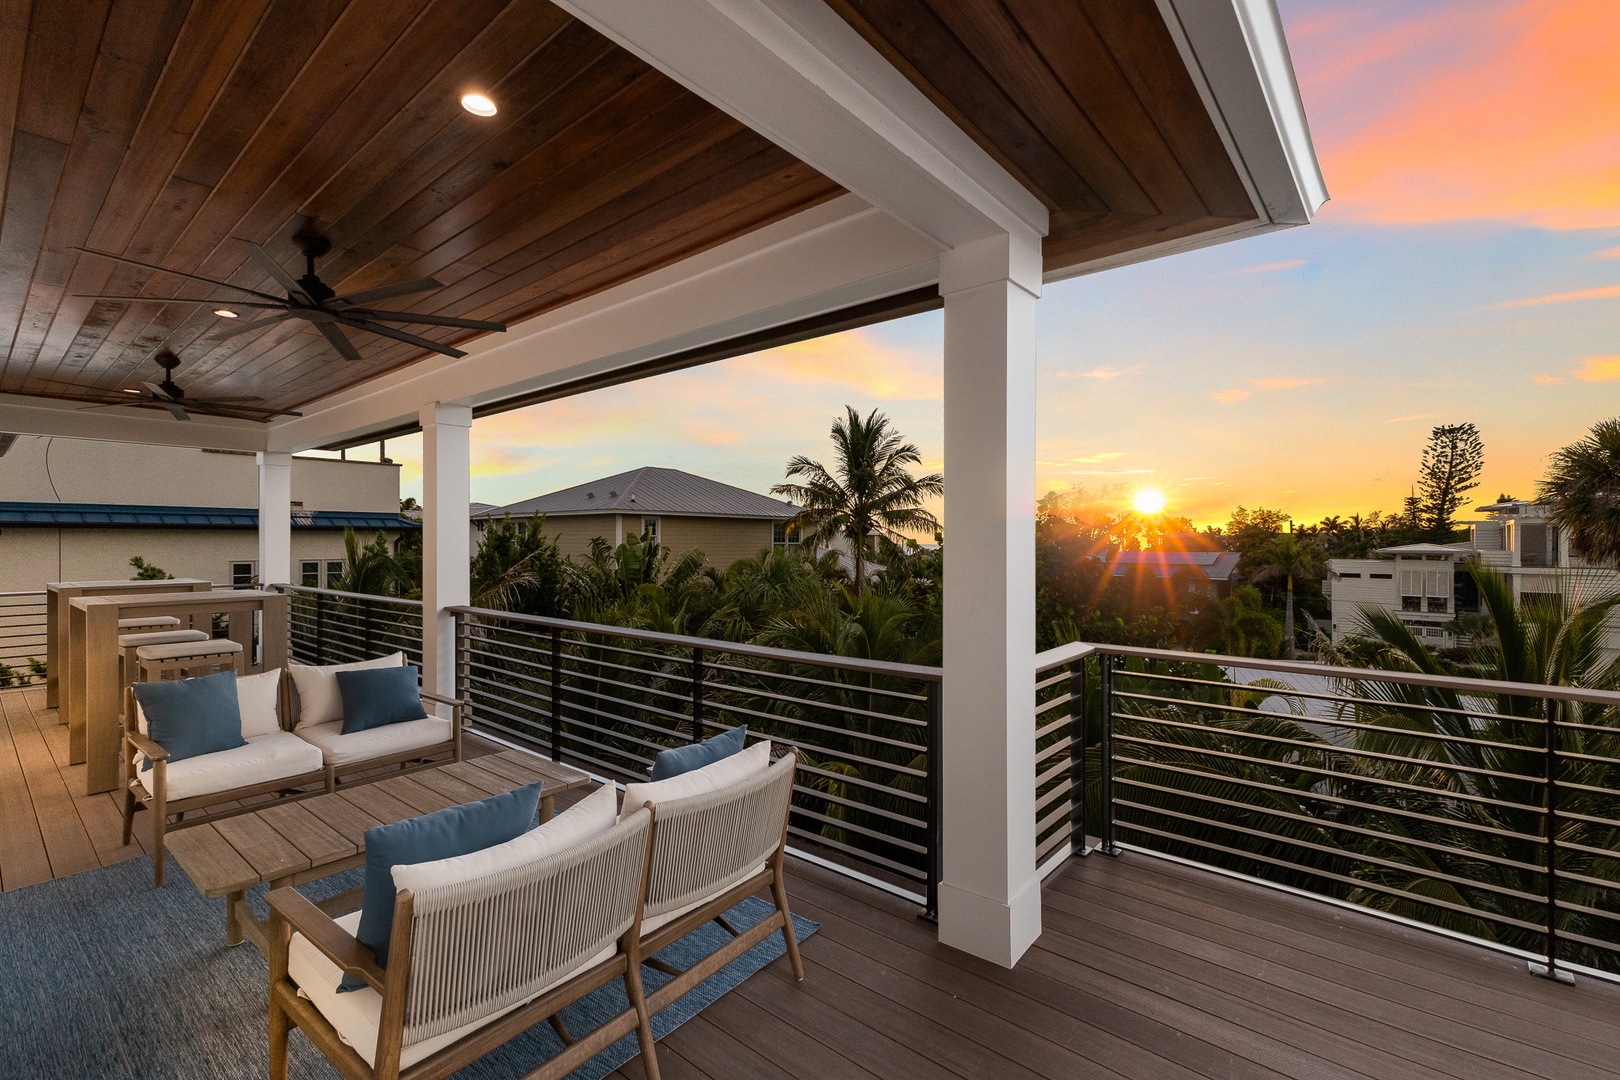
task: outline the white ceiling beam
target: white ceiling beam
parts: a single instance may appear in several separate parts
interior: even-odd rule
[[[943,250],[1001,233],[1031,237],[1047,234],[1048,209],[821,0],[558,0],[560,6],[852,192],[911,226]]]
[[[191,414],[190,421],[177,421],[163,411],[120,407],[109,409],[86,410],[83,404],[21,395],[0,395],[0,432],[183,447],[258,452],[266,449],[267,427],[256,422]]]
[[[482,337],[465,347],[470,355],[460,361],[432,358],[301,407],[302,417],[271,424],[268,449],[293,452],[369,436],[413,423],[423,402],[450,402],[478,407],[865,303],[937,282],[939,273],[936,248],[890,216],[846,195],[657,271],[513,326],[507,333]]]

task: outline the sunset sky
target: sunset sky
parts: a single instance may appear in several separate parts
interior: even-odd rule
[[[1162,486],[1172,512],[1219,524],[1235,504],[1281,508],[1300,520],[1399,507],[1432,425],[1472,420],[1482,430],[1487,456],[1479,497],[1531,494],[1549,453],[1620,410],[1620,1],[1602,0],[1280,0],[1297,72],[1331,197],[1313,225],[1048,286],[1039,308],[1039,493],[1068,484]],[[645,464],[678,467],[762,492],[782,479],[782,464],[794,453],[829,456],[827,429],[844,404],[884,410],[922,449],[928,468],[941,464],[941,318],[934,313],[478,421],[474,427],[473,499],[501,504]],[[405,463],[406,494],[420,494],[419,439],[390,443],[390,454]]]

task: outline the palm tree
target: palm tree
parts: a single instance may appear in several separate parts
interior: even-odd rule
[[[1620,564],[1620,416],[1594,424],[1590,436],[1552,454],[1547,474],[1539,484],[1538,496],[1552,503],[1552,521],[1568,533],[1571,550],[1580,557],[1594,562]]]
[[[906,467],[922,462],[918,448],[892,429],[889,419],[875,408],[864,420],[852,407],[846,406],[846,416],[833,423],[831,433],[837,457],[833,470],[800,454],[789,461],[785,475],[804,478],[806,482],[776,484],[771,491],[794,500],[802,509],[797,521],[809,544],[824,546],[840,535],[850,542],[854,563],[854,588],[858,593],[864,588],[866,563],[873,534],[900,541],[904,530],[931,532],[941,529],[936,517],[922,506],[926,498],[943,494],[943,476],[937,473],[915,478]]]
[[[330,586],[338,591],[379,596],[399,596],[402,579],[401,568],[390,551],[384,534],[378,531],[372,543],[362,547],[353,528],[346,527],[344,531],[345,560],[342,575]]]
[[[1253,580],[1258,582],[1286,578],[1286,599],[1284,635],[1284,656],[1289,659],[1295,658],[1294,583],[1296,577],[1308,580],[1319,578],[1323,572],[1324,564],[1319,550],[1312,544],[1302,543],[1292,533],[1275,538],[1255,554],[1261,566],[1253,573]]]

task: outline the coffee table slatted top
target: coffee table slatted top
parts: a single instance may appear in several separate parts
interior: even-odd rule
[[[364,859],[364,830],[540,782],[542,786],[542,821],[552,816],[556,794],[590,785],[590,779],[582,772],[513,749],[492,755],[361,784],[311,798],[273,804],[261,810],[182,828],[168,835],[168,847],[201,894],[209,898],[239,893],[257,884],[309,880],[359,864]]]

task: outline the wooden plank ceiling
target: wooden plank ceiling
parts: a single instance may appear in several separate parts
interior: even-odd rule
[[[297,277],[304,268],[290,237],[311,217],[321,222],[335,246],[317,269],[339,293],[430,275],[449,287],[373,306],[510,322],[558,306],[720,243],[841,193],[836,185],[549,3],[525,0],[0,0],[0,165],[5,201],[0,231],[0,392],[92,398],[161,375],[150,357],[166,345],[183,358],[176,379],[190,397],[253,394],[275,408],[291,408],[431,353],[361,332],[349,335],[365,358],[345,363],[302,321],[213,343],[209,335],[228,325],[204,306],[78,300],[85,293],[196,298],[227,295],[220,290],[78,253],[80,246],[280,294],[232,237],[259,242]],[[501,106],[493,119],[462,110],[460,95],[476,88]],[[407,330],[453,344],[472,334],[413,326]]]
[[[1017,178],[1046,203],[1052,218],[1043,253],[1048,272],[1151,245],[1256,220],[1257,214],[1155,5],[1148,0],[827,0],[842,17]]]
[[[296,276],[304,271],[291,237],[313,218],[335,243],[318,271],[340,293],[431,275],[448,287],[376,306],[514,323],[749,232],[842,192],[837,185],[548,3],[520,0],[0,0],[0,391],[92,400],[159,374],[150,358],[166,346],[183,359],[176,379],[190,397],[258,394],[270,408],[292,408],[425,356],[418,347],[351,332],[364,359],[346,363],[303,321],[216,342],[214,306],[81,300],[77,293],[202,299],[221,290],[78,253],[90,248],[281,295],[233,237],[259,242]],[[1050,269],[1254,218],[1253,209],[1157,12],[1146,0],[829,0],[834,8],[1052,209],[1046,257]],[[468,89],[486,91],[501,107],[493,119],[470,116],[458,103]],[[412,326],[405,329],[452,344],[473,334]]]

